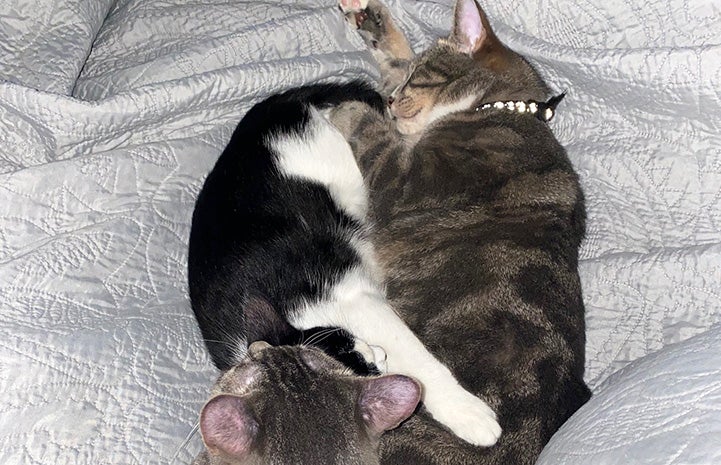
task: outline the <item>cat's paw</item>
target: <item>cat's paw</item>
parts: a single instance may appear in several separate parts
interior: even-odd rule
[[[355,340],[354,350],[360,354],[368,365],[375,365],[382,375],[387,372],[387,355],[384,349],[379,346],[372,346],[359,339]]]
[[[379,346],[371,345],[370,347],[373,352],[374,356],[375,362],[374,362],[381,374],[386,374],[388,370],[387,369],[387,355],[384,349]]]
[[[368,6],[369,0],[339,0],[338,4],[339,8],[343,14],[346,21],[355,29],[360,29],[365,21],[369,18],[366,10]]]
[[[353,12],[358,12],[367,8],[369,0],[339,0],[338,5],[342,12],[346,13]]]
[[[453,433],[460,438],[473,445],[485,447],[495,445],[502,432],[494,411],[482,400],[464,390],[460,389],[454,393],[449,392],[441,393],[435,398],[426,397],[424,400],[426,407],[436,420],[443,424]]]

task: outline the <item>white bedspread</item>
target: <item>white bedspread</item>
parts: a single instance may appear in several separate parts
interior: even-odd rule
[[[115,3],[92,0],[41,0],[29,9],[22,0],[0,0],[0,394],[0,464],[167,464],[189,431],[215,374],[204,351],[186,296],[186,248],[194,197],[238,120],[253,102],[275,91],[321,79],[377,78],[377,71],[358,37],[345,26],[331,0],[247,1],[119,0]],[[569,91],[552,126],[580,172],[587,197],[589,228],[580,266],[588,312],[587,379],[594,388],[631,361],[705,331],[721,318],[721,8],[715,0],[582,0],[511,0],[484,4],[500,37],[534,61],[556,89]],[[389,3],[418,48],[446,31],[450,23],[451,1],[395,1]],[[199,447],[196,440],[178,454],[177,463],[187,463]],[[695,464],[714,463],[702,449]]]

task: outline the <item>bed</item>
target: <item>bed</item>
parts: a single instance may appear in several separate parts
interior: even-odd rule
[[[378,79],[378,71],[360,39],[345,25],[331,0],[242,1],[123,0],[0,0],[0,449],[0,464],[188,464],[202,446],[196,434],[185,442],[215,376],[188,303],[186,281],[187,238],[195,195],[242,114],[257,100],[283,89],[319,80]],[[582,176],[590,222],[579,262],[587,311],[587,380],[595,395],[554,437],[537,463],[579,465],[620,463],[718,465],[721,461],[721,23],[721,5],[713,0],[511,0],[482,2],[500,38],[531,59],[555,89],[569,92],[551,126]],[[452,0],[389,0],[389,5],[417,49],[449,29]]]

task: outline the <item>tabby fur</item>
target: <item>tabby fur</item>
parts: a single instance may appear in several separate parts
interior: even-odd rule
[[[391,465],[533,464],[552,435],[591,395],[583,380],[585,336],[584,309],[578,272],[578,251],[585,232],[584,196],[570,160],[547,124],[529,115],[499,109],[477,110],[484,102],[546,100],[551,92],[537,72],[523,57],[509,49],[496,37],[484,12],[474,0],[457,0],[452,33],[416,57],[386,8],[376,0],[370,0],[363,10],[354,9],[342,0],[341,7],[369,44],[385,78],[382,87],[388,98],[390,118],[358,103],[342,104],[330,118],[349,140],[370,191],[372,212],[376,227],[373,239],[387,276],[388,298],[402,317],[435,356],[448,366],[464,387],[488,402],[497,413],[503,432],[496,446],[481,449],[458,440],[423,412],[382,437],[381,463]]]

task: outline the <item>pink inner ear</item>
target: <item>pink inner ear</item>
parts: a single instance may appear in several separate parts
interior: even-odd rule
[[[247,406],[245,401],[242,397],[227,395],[220,395],[211,399],[204,407],[201,413],[200,428],[203,439],[210,452],[216,454],[220,453],[235,458],[242,458],[249,452],[258,429],[258,425]]]
[[[460,47],[462,52],[470,54],[478,49],[485,38],[486,32],[483,26],[479,10],[475,0],[458,0],[456,7],[454,31],[456,40]]]
[[[402,375],[391,375],[368,380],[365,384],[359,402],[363,419],[372,431],[378,434],[396,427],[413,413],[421,397],[421,388],[417,381]]]

